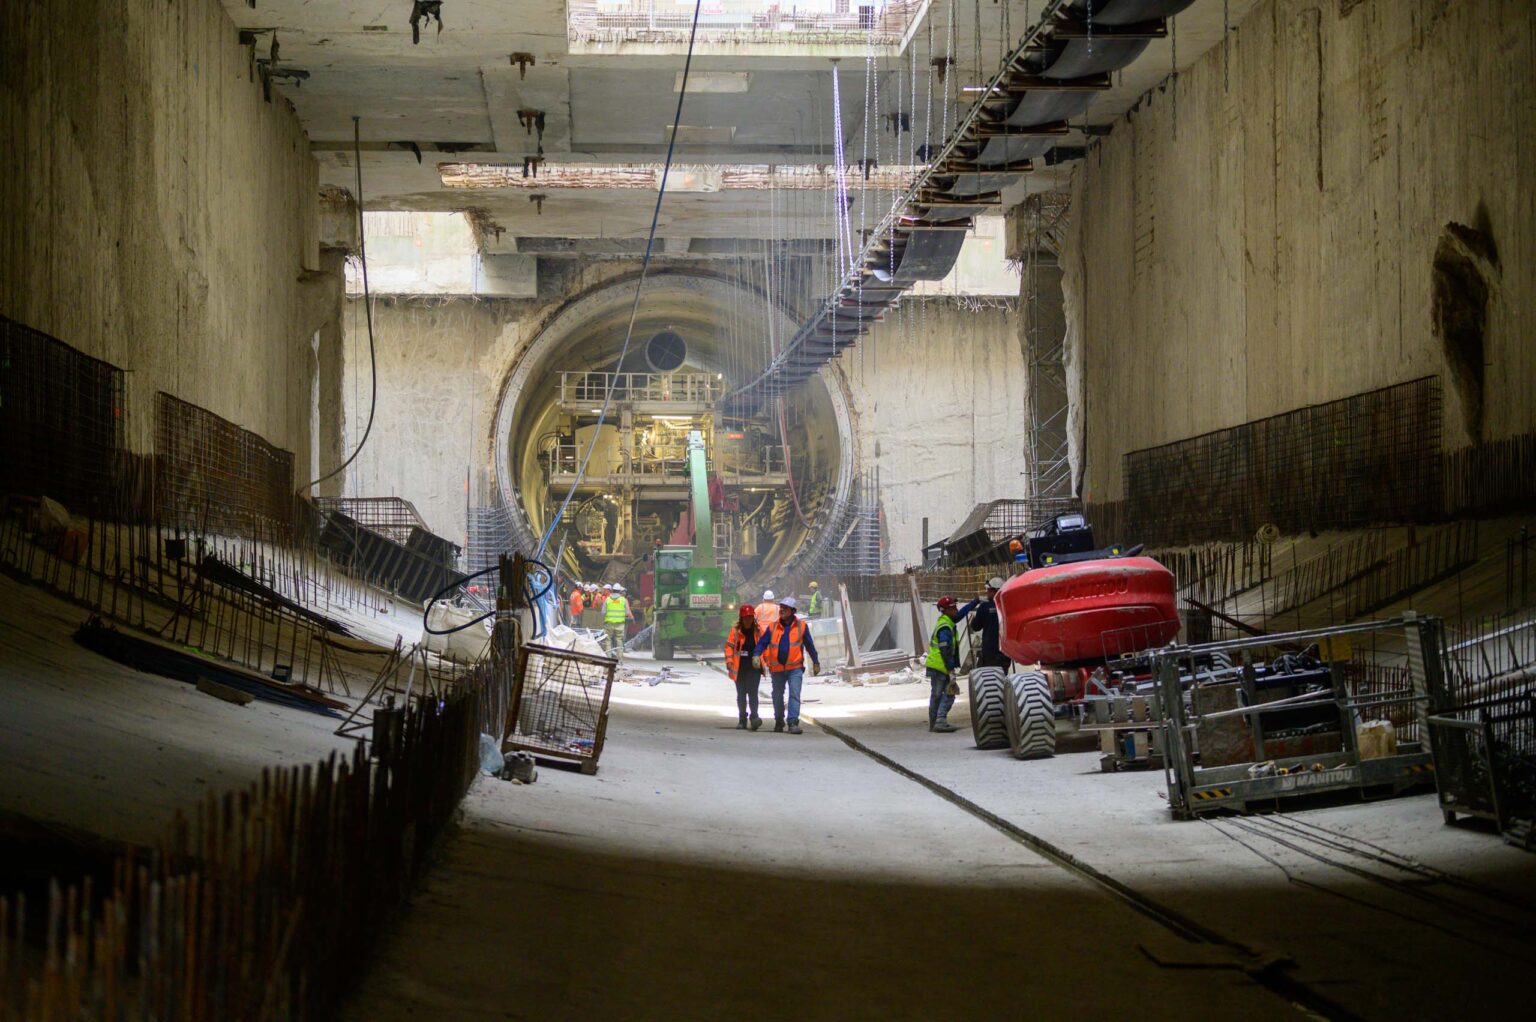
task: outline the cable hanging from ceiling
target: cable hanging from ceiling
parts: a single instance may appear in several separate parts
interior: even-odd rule
[[[646,245],[624,338],[616,364],[622,366],[630,346],[638,313],[640,300],[649,270],[658,229],[661,206],[666,193],[690,72],[702,0],[695,0],[684,67],[678,85],[678,97]],[[609,377],[602,404],[586,450],[568,490],[541,538],[534,557],[542,557],[549,541],[583,479],[611,405],[618,378],[616,373]]]

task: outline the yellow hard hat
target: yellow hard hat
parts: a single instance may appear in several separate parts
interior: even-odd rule
[[[809,587],[813,589],[819,588],[818,582],[813,580],[809,583]]]

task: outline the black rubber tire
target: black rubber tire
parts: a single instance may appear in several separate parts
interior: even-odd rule
[[[1054,755],[1056,744],[1055,709],[1049,681],[1043,673],[1032,671],[1013,675],[1005,688],[1004,710],[1008,743],[1013,756],[1021,759],[1050,757]]]
[[[970,672],[968,685],[970,718],[976,747],[983,750],[1008,748],[1009,744],[1005,714],[1006,675],[1001,667],[977,667]]]

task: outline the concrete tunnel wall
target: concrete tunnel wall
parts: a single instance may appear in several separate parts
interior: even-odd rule
[[[1127,452],[1429,374],[1444,376],[1447,448],[1536,430],[1536,217],[1532,209],[1535,40],[1531,4],[1514,0],[1448,4],[1434,0],[1366,0],[1359,2],[1264,0],[1235,29],[1225,72],[1222,45],[1215,46],[1165,89],[1151,91],[1074,170],[1071,230],[1065,262],[1073,335],[1075,446],[1084,496],[1101,502],[1123,497],[1122,456]],[[1464,249],[1446,230],[1453,223],[1480,231],[1492,244],[1465,256],[1487,287],[1481,423],[1474,435],[1466,392],[1434,314],[1437,255]]]
[[[128,371],[128,441],[138,451],[152,445],[154,393],[161,389],[216,412],[296,453],[300,472],[308,468],[314,353],[310,342],[338,282],[318,273],[318,179],[306,136],[286,99],[265,102],[246,48],[217,0],[148,4],[86,0],[69,4],[10,2],[0,5],[0,147],[8,156],[0,180],[0,312]]]
[[[978,501],[1022,494],[1024,372],[1014,303],[971,308],[946,298],[909,302],[833,365],[834,382],[848,393],[858,471],[880,471],[889,568],[918,561],[922,518],[928,515],[933,538],[946,535]],[[495,492],[494,451],[496,406],[508,376],[569,296],[593,291],[634,269],[627,263],[601,263],[540,282],[540,299],[519,300],[448,297],[381,299],[375,302],[374,321],[379,363],[379,401],[372,438],[349,472],[347,493],[368,496],[397,495],[413,501],[433,530],[460,543],[467,533],[466,503],[490,502]],[[360,299],[349,299],[344,319],[347,338],[345,394],[348,451],[360,434],[368,411],[367,345]],[[829,419],[812,429],[832,429]]]

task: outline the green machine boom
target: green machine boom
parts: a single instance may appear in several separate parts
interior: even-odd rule
[[[713,527],[709,499],[705,446],[702,432],[695,430],[688,434],[688,460],[694,540],[693,546],[663,546],[655,552],[653,645],[656,660],[672,660],[675,648],[715,649],[722,646],[730,625],[729,615],[735,603],[724,594],[722,572],[715,562]]]

